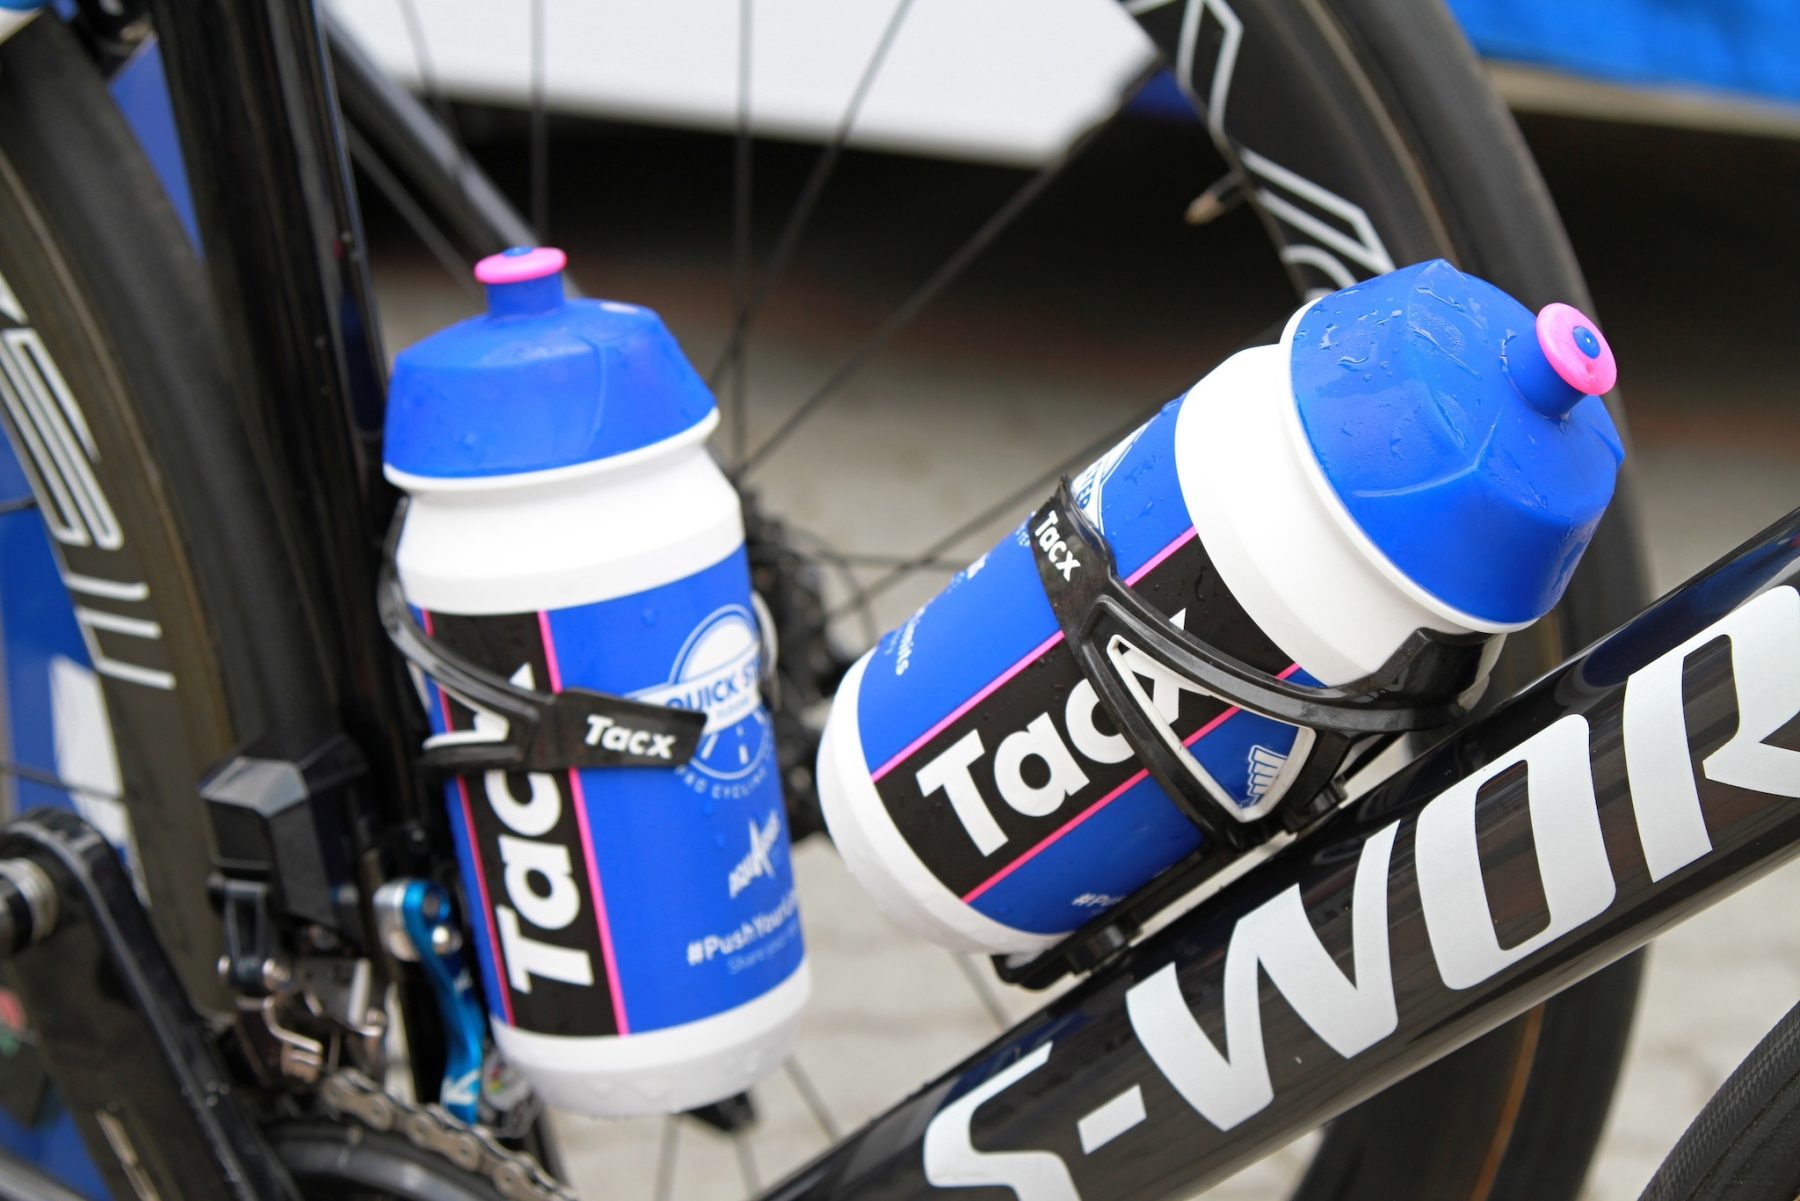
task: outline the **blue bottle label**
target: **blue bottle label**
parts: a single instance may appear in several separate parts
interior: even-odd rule
[[[696,759],[679,769],[615,768],[553,773],[496,773],[458,779],[448,787],[451,817],[491,1010],[498,1019],[523,1029],[568,1036],[616,1035],[671,1027],[732,1009],[765,993],[790,976],[804,958],[773,733],[759,690],[760,648],[741,551],[682,581],[615,600],[547,612],[475,617],[430,613],[421,616],[435,638],[521,685],[549,690],[578,685],[706,713],[708,721]],[[433,729],[454,738],[496,737],[502,721],[437,688],[432,699]],[[598,727],[589,736],[602,744],[612,731]]]
[[[933,874],[966,903],[1002,924],[1038,934],[1073,930],[1198,847],[1201,835],[1157,786],[1120,736],[1073,659],[1043,592],[1023,524],[878,645],[864,673],[858,705],[862,742],[878,795],[896,826]],[[1108,535],[1121,575],[1175,624],[1267,672],[1309,680],[1252,622],[1218,576],[1188,517],[1172,455],[1178,400],[1073,482],[1074,495]],[[1247,807],[1263,797],[1295,750],[1299,731],[1178,684],[1146,662],[1140,675],[1159,712],[1224,799]]]

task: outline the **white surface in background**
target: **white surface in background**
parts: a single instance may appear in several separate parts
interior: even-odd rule
[[[0,42],[4,42],[33,18],[38,10],[23,11],[9,10],[0,10]]]
[[[114,737],[98,676],[92,669],[65,656],[53,656],[48,663],[56,775],[72,786],[69,795],[79,814],[116,847],[124,852],[140,895],[146,895],[129,814],[119,797],[123,790]]]
[[[1150,44],[1121,5],[1105,0],[914,0],[851,133],[852,144],[1021,163],[1041,161],[1110,110],[1120,89],[1150,54]],[[545,92],[552,109],[711,129],[734,127],[737,120],[739,0],[660,0],[656,3],[595,3],[590,0],[546,0]],[[818,139],[834,131],[895,8],[895,0],[766,0],[752,6],[751,116],[759,134]],[[530,98],[529,0],[413,0],[422,21],[433,86],[456,98],[524,106]],[[382,65],[415,87],[423,83],[401,0],[330,0],[332,9]]]

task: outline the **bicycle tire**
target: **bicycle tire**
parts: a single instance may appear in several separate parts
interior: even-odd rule
[[[329,710],[306,668],[310,612],[296,611],[261,662],[240,658],[270,599],[300,596],[278,509],[253,478],[207,479],[207,465],[254,463],[248,433],[217,419],[230,410],[220,357],[209,327],[169,330],[205,307],[204,289],[166,204],[115,114],[94,112],[84,119],[103,129],[84,150],[61,129],[22,158],[0,108],[0,154],[28,164],[15,181],[13,204],[68,229],[46,248],[73,265],[57,274],[72,283],[74,313],[57,337],[69,346],[89,344],[127,386],[89,402],[107,407],[109,465],[144,531],[132,543],[167,548],[170,583],[153,586],[152,596],[182,601],[156,611],[200,696],[181,717],[188,790],[202,760],[258,728],[279,728],[282,698],[307,695],[305,722]],[[1636,968],[1627,963],[1374,1099],[1333,1125],[1299,1198],[1569,1197],[1579,1185],[1607,1106],[1635,994]],[[1442,11],[1356,0],[1331,7],[1288,0],[1297,33],[1340,48],[1390,130],[1386,153],[1428,200],[1435,249],[1533,302],[1586,298],[1571,256],[1529,157],[1454,26]],[[1642,599],[1636,555],[1623,503],[1577,579],[1559,619],[1513,653],[1525,673],[1602,632]],[[141,242],[155,249],[161,265],[121,272],[117,264],[136,262],[122,246],[98,243],[91,213],[105,200],[107,211],[126,210]],[[57,60],[68,73],[78,52],[55,23],[41,20],[4,46],[7,58]],[[144,775],[142,745],[170,727],[146,721],[142,734],[115,714],[130,778]],[[151,347],[197,343],[182,365],[136,362]],[[50,112],[41,84],[17,90],[16,106]],[[129,287],[112,273],[179,282],[179,288]],[[184,964],[197,991],[211,959],[188,953]],[[172,382],[197,371],[209,386],[176,397]],[[268,563],[245,563],[236,548],[269,547]],[[164,936],[190,949],[208,938],[178,931]],[[81,202],[58,206],[41,198],[79,192]],[[95,144],[117,171],[95,168]],[[1435,1150],[1432,1166],[1420,1164],[1426,1144]],[[34,303],[51,312],[55,296]]]
[[[1800,1005],[1790,1010],[1741,1062],[1688,1127],[1642,1193],[1642,1201],[1791,1201],[1800,1194],[1800,1051]]]
[[[215,969],[223,935],[206,886],[211,838],[195,788],[206,770],[271,730],[298,734],[331,729],[331,699],[319,667],[315,621],[276,499],[268,495],[250,436],[234,416],[231,384],[199,261],[155,175],[79,42],[59,21],[40,17],[0,44],[0,262],[26,320],[58,369],[90,443],[69,452],[87,455],[101,502],[117,520],[113,538],[56,542],[64,573],[126,585],[138,600],[111,599],[122,617],[153,625],[155,636],[90,639],[90,648],[129,665],[168,673],[167,687],[137,672],[97,669],[118,752],[122,785],[157,930],[196,1004],[230,1008]],[[41,510],[57,502],[43,480],[55,467],[36,465],[8,415],[8,433],[31,477]],[[71,603],[100,604],[90,593],[72,596]]]
[[[299,1120],[275,1124],[268,1131],[270,1145],[288,1169],[305,1201],[361,1201],[366,1198],[428,1196],[441,1201],[504,1201],[504,1194],[489,1180],[457,1169],[440,1156],[417,1147],[400,1134],[376,1132],[332,1122]]]

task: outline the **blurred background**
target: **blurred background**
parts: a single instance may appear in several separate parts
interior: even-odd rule
[[[1581,5],[1459,0],[1453,5],[1516,114],[1569,230],[1619,363],[1652,578],[1660,593],[1789,510],[1800,497],[1800,392],[1789,323],[1800,310],[1800,12],[1781,0],[1597,0]],[[884,343],[752,477],[768,510],[850,554],[829,586],[836,601],[885,574],[883,558],[929,546],[939,568],[886,590],[846,628],[888,629],[1030,508],[1007,493],[1186,385],[1293,307],[1291,294],[1250,213],[1240,208],[1195,225],[1191,205],[1224,172],[1204,133],[1167,86],[1154,85],[937,299]],[[733,130],[739,119],[738,0],[632,5],[552,3],[536,36],[525,4],[475,0],[339,0],[337,11],[371,53],[440,108],[473,156],[566,251],[585,290],[656,307],[704,374],[716,365],[733,328]],[[1103,112],[1145,52],[1133,27],[1107,6],[1079,0],[918,0],[857,118],[844,156],[747,348],[746,419],[720,436],[756,445],[826,384],[901,301],[1039,166]],[[648,1180],[672,1137],[683,1141],[677,1197],[736,1197],[749,1177],[769,1180],[818,1151],[826,1137],[800,1086],[816,1085],[839,1128],[854,1127],[1036,1005],[884,923],[821,846],[799,854],[807,932],[819,983],[800,1053],[807,1079],[777,1078],[757,1091],[761,1125],[748,1150],[692,1124],[564,1122],[577,1183],[602,1196],[603,1181]],[[1633,1199],[1700,1103],[1800,993],[1800,868],[1772,876],[1655,945],[1630,1058],[1587,1196]],[[756,5],[747,117],[754,132],[752,245],[767,254],[890,17],[890,5],[787,0]],[[389,353],[478,308],[479,301],[365,188]],[[1290,1154],[1217,1190],[1222,1197],[1275,1196]],[[543,97],[548,168],[534,190],[529,105]]]

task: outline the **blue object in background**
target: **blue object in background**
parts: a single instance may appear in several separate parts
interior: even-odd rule
[[[1782,102],[1800,103],[1800,5],[1791,0],[1587,0],[1575,10],[1563,0],[1445,0],[1479,54],[1491,60],[1524,63],[1599,81],[1630,85],[1699,88]],[[1193,107],[1167,70],[1152,79],[1131,102],[1131,111],[1143,116],[1192,119]]]
[[[109,81],[109,91],[156,174],[192,245],[198,250],[200,244],[194,208],[168,92],[159,43],[153,40],[142,47]]]
[[[89,659],[56,568],[50,541],[41,517],[33,510],[18,510],[0,517],[0,641],[5,647],[0,672],[0,704],[7,756],[15,762],[54,776],[58,769],[51,681],[54,661],[60,657],[86,668]],[[26,1161],[85,1196],[98,1199],[109,1196],[68,1112],[53,1098],[38,1125],[27,1127],[0,1112],[0,1152]],[[67,793],[38,781],[16,777],[11,781],[17,810],[43,806],[74,808]],[[30,494],[24,472],[5,438],[0,437],[0,501],[11,501]]]
[[[1576,10],[1561,0],[1447,0],[1478,51],[1486,57],[1530,63],[1595,78],[1633,84],[1680,85],[1722,90],[1784,101],[1800,101],[1800,7],[1791,0],[1587,0]]]

